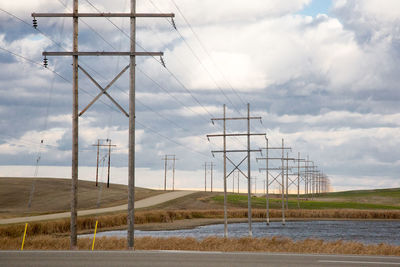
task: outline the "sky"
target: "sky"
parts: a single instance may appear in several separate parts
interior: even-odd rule
[[[283,138],[291,149],[290,156],[308,157],[329,177],[334,190],[400,187],[400,154],[399,150],[400,116],[399,94],[400,74],[400,2],[396,0],[313,0],[251,0],[247,1],[229,0],[212,1],[178,0],[139,0],[137,12],[175,13],[176,31],[169,20],[161,18],[139,18],[137,22],[137,51],[164,51],[165,69],[158,58],[143,57],[137,58],[136,95],[136,161],[136,185],[161,189],[164,181],[164,154],[176,154],[176,188],[204,188],[204,162],[214,162],[214,188],[222,188],[222,154],[211,155],[211,150],[221,150],[223,140],[216,138],[207,141],[206,134],[222,134],[222,124],[211,124],[211,118],[222,117],[224,103],[227,107],[227,116],[246,116],[248,102],[252,116],[262,116],[262,123],[256,120],[251,122],[252,133],[267,133],[271,146],[280,146]],[[32,27],[31,12],[71,12],[72,0],[15,0],[0,2],[0,94],[0,177],[71,177],[72,58],[68,57],[49,57],[48,70],[41,65],[43,51],[72,51],[72,18],[38,18],[38,31]],[[111,153],[111,182],[127,184],[128,146],[128,120],[104,94],[79,120],[79,179],[94,180],[96,169],[96,144],[98,139],[111,139],[116,146]],[[129,51],[129,19],[84,18],[79,21],[79,50],[84,51]],[[80,57],[80,65],[104,88],[129,63],[125,57]],[[80,12],[129,12],[129,0],[80,0]],[[81,111],[100,90],[80,71],[79,76],[79,106]],[[126,71],[108,91],[124,109],[128,110],[128,73]],[[255,159],[261,155],[253,153],[251,163],[252,176],[260,192],[266,174],[258,170],[265,164]],[[242,149],[246,147],[246,138],[227,138],[228,149]],[[106,180],[107,151],[102,148],[100,155],[100,180]],[[237,133],[246,131],[246,121],[228,122],[227,131]],[[252,137],[252,150],[266,146],[264,137]],[[172,186],[172,162],[168,162],[168,188]],[[231,158],[237,165],[245,155],[232,154]],[[240,188],[245,189],[245,178],[240,177]],[[278,151],[271,151],[271,156],[281,157]],[[271,161],[270,166],[281,163]],[[232,187],[231,176],[227,184]]]

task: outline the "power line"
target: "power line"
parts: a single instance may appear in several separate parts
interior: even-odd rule
[[[185,85],[181,82],[173,72],[167,67],[164,68],[169,72],[169,73],[182,87],[185,91],[191,95],[191,97],[196,101],[194,102],[198,103],[211,117],[212,115],[204,106]],[[115,27],[120,31],[129,39],[131,39],[131,37],[124,31],[119,27],[110,19],[106,17],[107,20]],[[97,12],[101,13],[101,11],[92,4],[89,0],[85,0],[88,4],[94,8]],[[135,42],[143,51],[148,52],[146,49],[137,42]],[[153,55],[152,58],[160,64],[163,65],[163,63],[159,60],[157,60]]]
[[[184,37],[180,31],[176,28],[174,24],[168,20],[169,23],[173,26],[175,30],[196,59],[202,67],[203,69],[208,75],[222,95],[225,97],[235,110],[240,114],[241,114],[240,110],[237,108],[229,97],[224,91],[218,84],[213,76],[206,66],[204,64],[200,58]],[[160,9],[156,6],[152,0],[147,0],[158,10]],[[183,16],[183,15],[175,3],[174,3],[180,14]],[[187,20],[184,17],[185,21]]]
[[[182,144],[168,137],[149,127],[144,125],[144,124],[137,121],[138,124],[142,126],[142,127],[167,140],[179,146],[186,148],[189,152],[196,153],[205,157],[210,158],[210,156],[201,152],[191,149],[185,145]],[[34,61],[21,55],[19,55],[6,49],[0,46],[0,50],[1,49],[17,57],[23,58],[25,60],[32,64],[38,65],[43,68],[42,64]],[[52,72],[64,80],[69,83],[71,83],[70,81],[59,74],[55,71],[48,68],[45,69],[48,70]],[[109,105],[106,103],[101,101],[101,103],[105,105],[109,108],[116,112],[120,112],[114,108],[115,107]],[[93,95],[92,95],[81,88],[78,88],[87,94],[93,97]]]
[[[214,117],[213,116],[205,107],[184,84],[180,81],[177,77],[168,67],[164,66],[167,71],[183,89],[188,93],[189,93],[192,98],[202,107],[204,111],[209,114],[210,117]],[[131,40],[131,38],[128,34],[115,24],[112,20],[107,17],[105,17],[108,21],[122,33],[129,39]],[[98,12],[101,13],[101,11],[92,4],[89,0],[84,0]],[[135,44],[139,46],[140,48],[146,52],[148,52],[145,48],[135,41]],[[153,56],[151,56],[154,60],[163,65],[162,63]],[[244,146],[244,143],[240,145]],[[240,143],[239,139],[237,141]]]
[[[196,112],[189,107],[187,107],[184,103],[180,101],[149,76],[143,71],[139,69],[143,74],[151,80],[161,89],[166,92],[179,103],[193,112],[197,114]],[[145,104],[139,100],[138,101],[139,103],[159,116],[164,119],[177,126],[185,131],[190,131],[180,126],[176,123],[174,121],[170,120],[161,114]],[[111,47],[115,50],[117,49],[101,35],[88,24],[81,19],[80,20],[86,25]],[[0,8],[4,12],[17,19],[25,24],[30,27],[32,26],[25,21],[11,13],[4,10]],[[54,43],[58,45],[62,49],[66,50],[64,47],[53,39],[46,35],[38,29],[35,29],[39,32],[45,36]],[[32,63],[42,66],[41,64],[24,57],[16,54],[10,51],[3,48],[3,49],[12,54],[16,56],[19,56]],[[104,77],[95,70],[89,66],[85,65],[85,66],[104,78]],[[127,95],[127,93],[117,86],[113,85],[117,88],[122,92]],[[72,83],[57,73],[53,72],[68,82]],[[64,7],[69,8],[65,4],[58,0]],[[94,96],[83,90],[83,91],[93,97]],[[205,138],[197,137],[203,140],[207,140]],[[109,106],[109,107],[115,111],[114,107]],[[106,103],[100,101],[104,104]],[[205,117],[204,119],[208,121]]]

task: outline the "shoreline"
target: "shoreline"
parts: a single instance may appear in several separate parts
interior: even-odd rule
[[[176,220],[172,222],[155,223],[137,224],[135,226],[135,230],[146,231],[169,231],[178,230],[193,229],[197,227],[211,225],[219,224],[223,224],[224,220],[221,218],[202,218],[198,219],[190,219]],[[285,220],[286,222],[305,221],[390,221],[399,222],[400,219],[355,219],[333,218],[289,218]],[[121,226],[112,227],[108,227],[102,228],[97,230],[97,233],[102,232],[126,230],[126,224]],[[228,220],[228,224],[235,223],[244,223],[248,222],[248,218],[232,218]],[[266,222],[266,218],[254,218],[251,222]],[[93,233],[93,230],[86,230],[82,231],[79,231],[79,235],[88,234]],[[271,218],[269,222],[281,222],[281,219],[275,218]]]

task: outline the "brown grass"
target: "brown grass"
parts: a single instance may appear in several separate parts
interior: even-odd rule
[[[181,238],[177,237],[165,238],[142,237],[135,239],[135,249],[142,250],[181,250],[204,251],[218,251],[231,252],[238,251],[261,252],[281,252],[304,253],[348,254],[377,255],[391,255],[400,256],[400,246],[389,245],[385,244],[367,245],[358,242],[338,241],[325,241],[313,239],[308,239],[300,241],[296,241],[286,238],[273,237],[271,238],[228,238],[211,237],[201,240],[197,240],[193,238]],[[69,250],[69,237],[35,236],[26,238],[24,250]],[[122,250],[126,249],[126,238],[104,237],[96,239],[95,250]],[[16,250],[20,249],[21,243],[21,238],[2,237],[0,240],[0,250]],[[93,239],[88,238],[82,238],[78,240],[78,248],[81,250],[90,250]]]
[[[286,211],[286,218],[321,219],[400,219],[400,211],[374,210],[290,210]],[[135,214],[135,224],[158,223],[165,223],[177,220],[199,218],[223,218],[223,210],[191,210],[162,211],[137,211]],[[54,221],[29,223],[28,232],[30,236],[39,235],[47,235],[58,234],[64,235],[70,232],[70,223],[69,219],[63,219]],[[102,229],[123,226],[127,224],[127,217],[125,213],[100,216],[96,219],[100,220],[97,228]],[[18,224],[14,225],[0,226],[0,237],[20,237],[24,230],[24,224]],[[96,217],[80,217],[77,222],[79,231],[89,231],[95,228]],[[228,211],[229,218],[243,218],[247,217],[247,210],[241,209]],[[254,209],[252,213],[253,218],[265,218],[266,214],[265,210],[258,210]],[[281,218],[281,210],[270,210],[270,218]]]
[[[71,179],[39,178],[0,178],[0,216],[5,217],[14,217],[68,211],[70,210]],[[107,188],[104,184],[101,191],[101,199],[100,208],[126,204],[128,196],[128,189],[126,185],[112,184]],[[90,209],[97,208],[97,201],[100,188],[95,186],[94,182],[78,180],[78,209]],[[135,200],[143,199],[152,196],[164,193],[164,191],[141,188],[135,187]],[[35,192],[33,196],[31,209],[27,207],[33,183],[35,183]]]

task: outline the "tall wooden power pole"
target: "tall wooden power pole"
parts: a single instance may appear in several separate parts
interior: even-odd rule
[[[162,52],[136,52],[136,17],[168,17],[173,18],[175,14],[162,14],[136,13],[136,0],[130,0],[131,9],[130,13],[78,13],[78,0],[73,0],[73,13],[32,13],[32,18],[43,17],[71,17],[73,20],[73,52],[43,52],[43,56],[72,56],[73,60],[73,91],[72,124],[72,175],[71,192],[72,196],[71,203],[71,249],[77,249],[77,230],[76,226],[77,216],[77,196],[78,174],[78,119],[100,96],[105,95],[129,118],[129,143],[128,176],[128,218],[127,245],[129,249],[134,249],[134,198],[135,176],[135,76],[136,56],[163,56]],[[130,18],[130,52],[78,52],[78,19],[81,17],[123,17]],[[82,67],[78,65],[78,56],[130,56],[130,63],[106,88],[102,88]],[[78,69],[81,69],[83,73],[89,77],[102,92],[80,113],[78,103]],[[121,106],[106,92],[111,86],[122,74],[130,66],[129,95],[129,114],[123,110]]]
[[[282,191],[282,224],[285,224],[284,201],[284,194],[285,194],[284,190],[285,186],[284,179],[284,173],[285,169],[283,164],[286,159],[284,156],[284,151],[292,148],[284,146],[284,140],[282,139],[282,147],[270,147],[268,138],[264,138],[266,139],[266,148],[260,148],[266,150],[266,157],[255,158],[257,161],[261,160],[265,160],[265,168],[259,168],[260,171],[265,169],[266,173],[266,222],[268,226],[270,221],[269,212],[269,189],[271,184],[275,182],[280,186],[280,191]],[[269,160],[278,160],[282,161],[282,166],[277,168],[269,167]],[[269,150],[282,150],[282,157],[269,157]],[[270,171],[281,171],[275,176],[271,174],[270,175]],[[277,179],[280,175],[282,178],[281,182]],[[270,176],[273,177],[270,182]]]
[[[164,160],[164,191],[168,190],[167,189],[167,177],[168,161],[173,161],[173,177],[172,186],[172,190],[174,190],[175,182],[175,161],[177,160],[175,155],[165,155],[163,159],[161,160]]]
[[[247,117],[226,117],[226,106],[224,103],[223,108],[223,118],[211,118],[212,122],[217,121],[223,121],[223,134],[213,134],[207,135],[207,138],[214,137],[223,137],[223,150],[219,151],[212,151],[212,154],[219,153],[223,153],[224,167],[224,236],[227,237],[228,235],[227,222],[227,179],[235,170],[239,170],[248,180],[247,188],[248,190],[248,214],[249,236],[252,236],[251,207],[251,175],[250,156],[251,152],[261,152],[260,148],[256,150],[251,149],[250,144],[250,136],[265,136],[265,133],[250,133],[250,121],[255,119],[261,121],[261,117],[250,117],[250,104],[247,104]],[[233,137],[236,136],[247,137],[247,150],[227,150],[226,146],[226,137]],[[226,134],[226,121],[230,121],[233,120],[247,120],[247,133],[234,133]],[[239,164],[235,164],[227,155],[227,153],[247,153],[247,155]],[[243,173],[239,167],[247,158],[247,174]],[[226,163],[227,159],[235,168],[227,175],[227,168]]]

